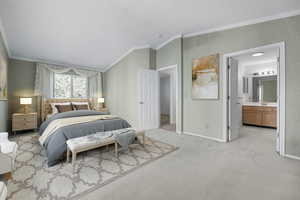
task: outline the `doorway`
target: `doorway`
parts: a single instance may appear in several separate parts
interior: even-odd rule
[[[157,70],[159,77],[159,84],[160,96],[159,100],[160,110],[158,114],[160,119],[160,128],[173,132],[180,133],[181,121],[181,109],[180,111],[181,105],[180,101],[181,95],[181,91],[180,78],[178,69],[177,65],[171,65],[173,66],[162,67]]]
[[[171,102],[170,100],[170,110],[173,111],[169,114],[170,116],[170,121],[175,123],[175,129],[176,133],[181,134],[182,128],[182,99],[181,70],[177,65],[171,65],[173,66],[162,67],[157,70],[149,70],[147,69],[139,71],[137,79],[138,80],[137,89],[137,95],[138,117],[139,121],[137,125],[139,129],[146,130],[152,129],[156,129],[160,127],[160,113],[161,115],[160,106],[160,72],[171,72],[170,81],[175,84],[171,85],[176,89],[172,89],[172,94],[169,96],[175,96]]]
[[[175,94],[176,92],[175,85],[176,87],[175,78],[175,70],[173,67],[172,69],[164,70],[159,72],[160,80],[160,128],[174,132],[176,131],[176,98]]]
[[[224,138],[228,141],[232,141],[238,139],[245,134],[269,134],[270,140],[274,141],[274,149],[281,155],[285,155],[285,55],[284,42],[228,54],[224,55],[224,60],[225,68],[224,78],[226,85],[223,98],[225,103],[224,108],[226,116],[224,116]]]

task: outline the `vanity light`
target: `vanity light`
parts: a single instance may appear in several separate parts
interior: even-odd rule
[[[252,56],[255,57],[263,56],[265,54],[262,52],[255,52],[257,53],[253,53]]]

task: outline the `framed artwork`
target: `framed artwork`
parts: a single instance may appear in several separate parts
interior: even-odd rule
[[[219,97],[219,54],[214,54],[216,55],[212,55],[193,60],[192,65],[192,98],[195,99],[218,99]]]
[[[0,100],[7,100],[7,64],[3,56],[3,55],[0,54]]]

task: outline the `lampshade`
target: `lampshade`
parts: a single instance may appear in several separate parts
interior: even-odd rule
[[[98,103],[104,103],[104,98],[98,98]]]
[[[32,104],[32,98],[28,97],[21,97],[20,100],[20,104],[23,105],[28,105]]]

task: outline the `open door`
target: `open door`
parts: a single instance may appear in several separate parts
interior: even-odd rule
[[[229,115],[228,120],[229,118],[228,125],[228,130],[229,132],[228,137],[228,141],[231,141],[238,138],[239,136],[240,129],[242,124],[242,105],[239,98],[238,97],[238,61],[233,58],[229,58],[228,61],[229,71],[228,69],[229,75],[229,86],[228,90],[229,92],[228,105]]]
[[[160,121],[158,113],[159,113],[159,74],[157,71],[151,70],[143,70],[138,73],[138,104],[139,120],[139,129],[147,130],[159,128],[159,125]]]
[[[281,153],[280,149],[281,147],[280,142],[281,144],[280,131],[280,108],[279,106],[281,102],[280,101],[280,75],[279,77],[280,71],[280,50],[278,47],[277,54],[277,73],[278,71],[277,78],[277,101],[276,99],[277,105],[277,113],[276,120],[277,118],[276,124],[277,122],[277,128],[276,133],[277,131],[276,138],[276,152],[280,154]]]

